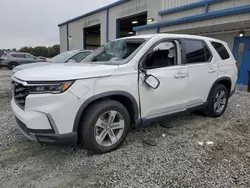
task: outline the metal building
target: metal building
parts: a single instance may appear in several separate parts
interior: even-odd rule
[[[228,43],[241,67],[243,77],[241,80],[246,86],[248,75],[247,70],[250,70],[250,0],[121,0],[107,6],[59,24],[60,32],[60,45],[61,51],[84,48],[93,49],[110,40],[121,37],[132,35],[138,35],[152,33],[178,33],[203,35],[223,40]]]

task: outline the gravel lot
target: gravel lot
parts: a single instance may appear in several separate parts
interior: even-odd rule
[[[132,131],[120,149],[111,153],[103,155],[92,155],[82,148],[78,147],[72,148],[59,146],[41,145],[27,140],[15,127],[10,105],[11,96],[10,91],[10,72],[0,69],[0,187],[58,187],[62,188],[75,187],[134,187],[138,188],[143,187],[196,187],[200,188],[205,187],[250,187],[250,95],[246,93],[237,93],[230,100],[229,106],[224,116],[217,119],[213,119],[198,115],[191,114],[168,122],[167,125],[174,126],[167,129],[156,125],[136,131]],[[158,145],[153,147],[143,143],[143,139],[149,137],[155,139]]]

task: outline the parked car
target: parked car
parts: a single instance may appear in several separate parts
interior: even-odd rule
[[[3,67],[7,67],[11,70],[15,68],[16,66],[29,63],[38,62],[46,61],[46,59],[42,59],[38,57],[36,57],[28,53],[16,52],[12,52],[8,53],[4,53],[0,58],[0,66]]]
[[[69,64],[58,64],[29,69],[18,72],[13,76],[14,90],[13,99],[11,103],[18,127],[27,138],[40,142],[55,142],[71,144],[82,143],[90,150],[97,153],[109,152],[117,148],[125,139],[132,125],[140,126],[161,120],[170,115],[201,110],[205,112],[209,117],[219,117],[225,112],[230,96],[234,93],[237,77],[237,69],[234,58],[227,44],[222,41],[210,38],[188,35],[157,34],[153,35],[137,36],[118,39],[107,43],[91,54],[80,63],[75,65]]]
[[[46,59],[48,60],[45,62],[39,62],[27,64],[21,65],[16,67],[12,70],[12,74],[16,73],[16,72],[21,70],[30,68],[35,67],[43,66],[47,65],[51,65],[54,63],[66,63],[70,62],[77,63],[81,62],[81,61],[93,52],[94,51],[88,50],[74,50],[70,51],[64,52],[50,59]]]

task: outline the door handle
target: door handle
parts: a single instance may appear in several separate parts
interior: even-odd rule
[[[184,78],[188,76],[188,74],[186,73],[182,73],[182,78]]]
[[[182,78],[182,74],[183,73],[179,72],[175,74],[174,77],[177,78]]]
[[[184,78],[188,76],[188,74],[186,73],[185,73],[180,72],[176,73],[174,77],[177,78]]]
[[[218,70],[216,69],[212,69],[207,72],[211,73],[214,73]]]

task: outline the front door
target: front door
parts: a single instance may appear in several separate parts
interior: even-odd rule
[[[145,78],[145,73],[140,73],[139,88],[141,108],[141,117],[147,119],[148,119],[186,110],[186,103],[185,92],[187,88],[187,68],[185,65],[181,65],[180,54],[179,55],[180,50],[179,45],[177,41],[163,41],[153,47],[146,56],[147,57],[143,62],[143,66],[146,71],[146,75],[152,75],[157,78],[160,82],[159,87],[155,89],[150,87],[144,82]]]
[[[28,54],[25,54],[25,62],[28,63],[32,63],[37,61],[35,57]]]
[[[250,71],[250,37],[239,37],[235,38],[234,48],[233,50],[234,56],[237,62],[237,64],[239,71],[238,79],[237,84],[248,85],[248,71]]]

